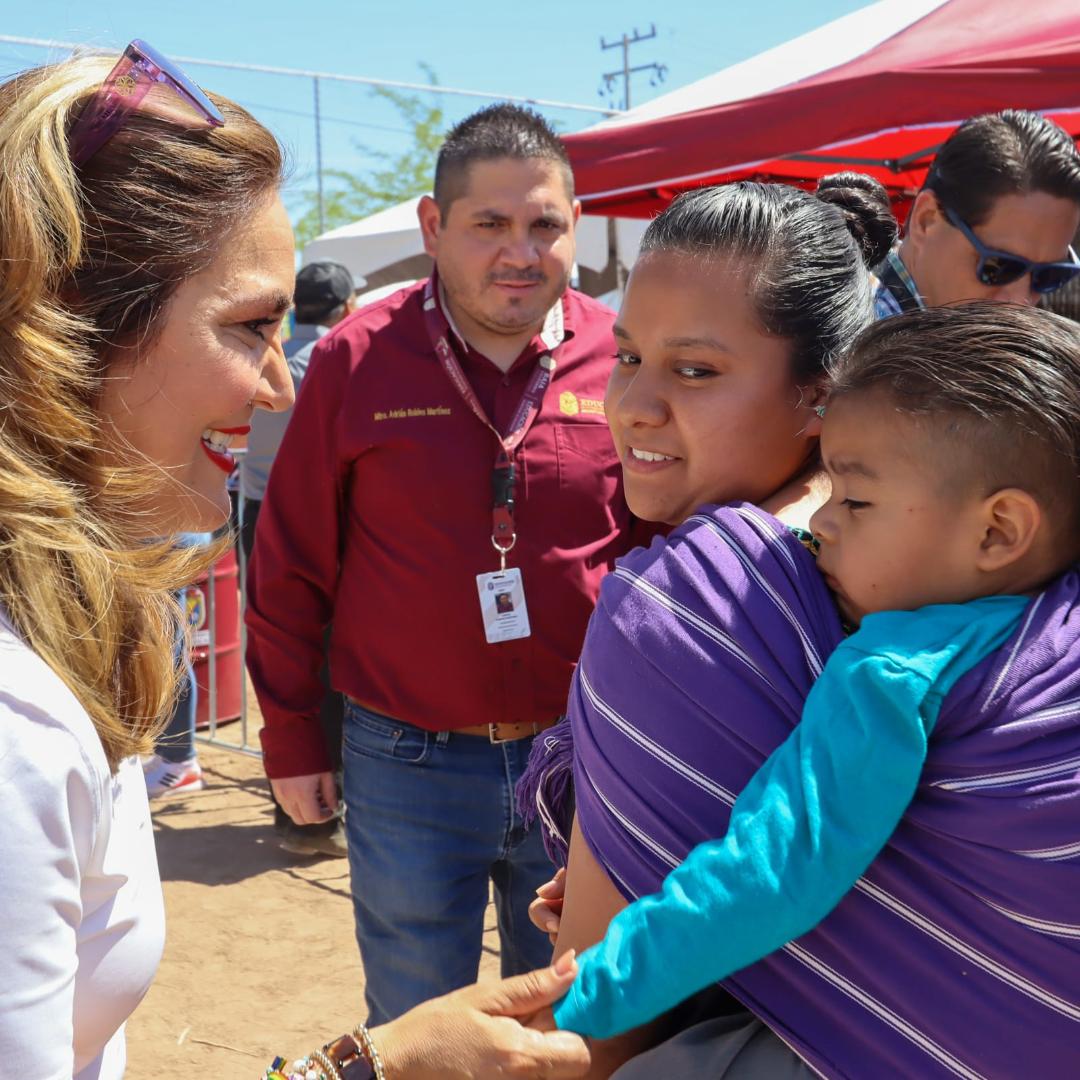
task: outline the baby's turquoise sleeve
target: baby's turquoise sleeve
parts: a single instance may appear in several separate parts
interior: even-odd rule
[[[726,836],[700,844],[665,880],[660,893],[637,900],[613,919],[602,942],[581,954],[579,976],[554,1011],[557,1027],[604,1039],[648,1022],[701,989],[758,960],[812,929],[847,893],[886,843],[915,793],[940,702],[958,678],[1006,640],[1027,602],[1023,597],[996,597],[974,602],[869,616],[858,632],[838,647],[809,695],[800,724],[751,779],[734,804]]]

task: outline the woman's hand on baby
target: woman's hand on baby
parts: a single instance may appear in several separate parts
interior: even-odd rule
[[[555,944],[561,922],[561,915],[565,890],[565,882],[566,872],[565,868],[560,868],[552,880],[536,889],[537,899],[530,904],[529,911],[530,919],[536,927],[547,933],[551,942]]]
[[[572,951],[563,955],[552,967],[497,982],[482,982],[420,1005],[390,1023],[371,1030],[372,1037],[383,1058],[387,1074],[405,1080],[510,1080],[516,1078],[539,1080],[566,1080],[586,1074],[591,1062],[587,1043],[578,1035],[555,1028],[550,1006],[566,993],[578,971]]]

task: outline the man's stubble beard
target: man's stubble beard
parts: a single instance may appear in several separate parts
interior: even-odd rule
[[[453,288],[453,284],[443,279],[443,286],[450,301],[481,327],[493,333],[509,336],[520,334],[531,326],[542,325],[548,312],[562,297],[569,287],[570,271],[563,275],[559,288],[543,304],[538,311],[513,321],[502,321],[482,310],[479,303],[475,306],[468,302],[463,303],[461,293]],[[515,280],[513,276],[503,275],[499,277],[489,276],[485,278],[484,288],[500,280],[505,281]],[[545,284],[549,281],[546,276],[538,279],[521,275],[517,280],[538,280]],[[479,293],[472,293],[469,297],[476,296],[479,301]],[[509,309],[513,312],[513,304]]]

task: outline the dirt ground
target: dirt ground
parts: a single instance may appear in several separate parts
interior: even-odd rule
[[[128,1080],[154,1080],[162,1076],[200,1075],[235,1080],[256,1080],[276,1053],[296,1057],[349,1029],[364,1017],[362,969],[354,937],[347,860],[293,856],[280,850],[272,826],[273,816],[260,759],[200,744],[198,750],[208,786],[200,792],[156,800],[152,807],[168,921],[165,954],[156,981],[128,1025]],[[481,977],[497,975],[497,942],[494,913],[488,909]],[[221,728],[220,738],[239,740],[239,724]],[[252,710],[252,728],[259,726],[258,711]]]

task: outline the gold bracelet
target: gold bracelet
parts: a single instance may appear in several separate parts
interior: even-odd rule
[[[342,1080],[341,1074],[337,1067],[322,1050],[314,1050],[308,1054],[309,1060],[313,1061],[326,1070],[327,1080]]]
[[[386,1080],[386,1074],[378,1051],[365,1024],[358,1024],[353,1031],[353,1036],[359,1043],[362,1051],[371,1064],[374,1070],[376,1080]]]

